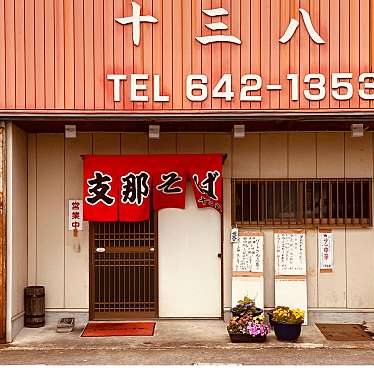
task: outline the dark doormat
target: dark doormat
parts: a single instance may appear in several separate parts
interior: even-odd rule
[[[324,336],[325,336],[327,340],[336,341],[374,341],[364,330],[362,325],[356,324],[316,324],[316,325]]]

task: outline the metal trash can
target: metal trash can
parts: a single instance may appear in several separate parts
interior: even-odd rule
[[[45,288],[42,286],[30,286],[25,288],[24,293],[24,301],[25,309],[24,322],[24,326],[33,328],[42,327],[45,325]]]

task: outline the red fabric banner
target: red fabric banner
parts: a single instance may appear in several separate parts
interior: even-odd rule
[[[155,211],[165,208],[185,208],[186,183],[188,178],[192,185],[198,208],[213,208],[222,213],[222,155],[168,155],[146,156],[97,156],[89,155],[84,157],[84,221],[106,221],[111,222],[115,221],[138,222],[148,220],[150,215],[152,200],[152,206]]]
[[[105,222],[118,221],[118,190],[116,182],[117,178],[117,169],[118,165],[115,157],[109,157],[85,156],[84,161],[84,205],[83,203],[84,220],[89,221]]]

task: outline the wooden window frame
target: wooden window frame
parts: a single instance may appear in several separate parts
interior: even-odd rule
[[[372,191],[372,178],[317,178],[265,179],[233,178],[231,185],[232,207],[232,224],[241,227],[295,227],[299,228],[318,227],[352,227],[365,228],[373,226]],[[239,193],[239,205],[237,197]]]

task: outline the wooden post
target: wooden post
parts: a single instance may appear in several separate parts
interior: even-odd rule
[[[6,166],[5,159],[6,161],[5,130],[5,123],[0,121],[0,343],[6,343],[6,187]]]

